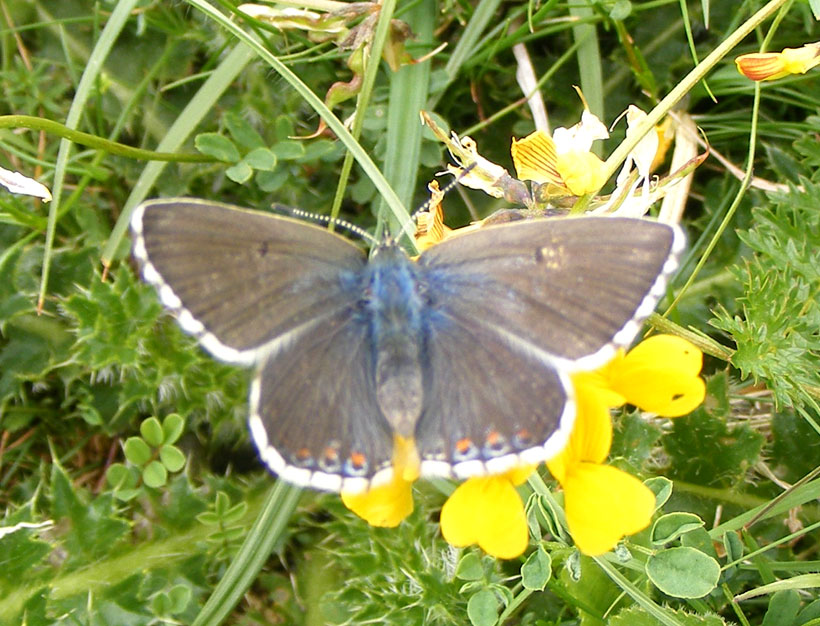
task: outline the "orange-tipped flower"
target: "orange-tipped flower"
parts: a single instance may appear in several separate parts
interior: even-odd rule
[[[739,72],[746,77],[754,81],[775,80],[793,74],[802,74],[820,64],[820,41],[804,45],[800,48],[786,48],[779,52],[743,54],[735,59]]]

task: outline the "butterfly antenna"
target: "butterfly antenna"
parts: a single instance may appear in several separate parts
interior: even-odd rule
[[[378,241],[367,231],[345,220],[321,214],[306,211],[301,209],[278,204],[274,204],[272,208],[277,211],[283,212],[295,217],[311,221],[338,227],[360,237],[368,242],[373,246],[378,245]]]
[[[460,182],[471,170],[475,168],[477,164],[475,162],[466,166],[455,178],[445,185],[443,189],[434,191],[429,199],[424,202],[411,216],[411,219],[416,220],[419,214],[429,210],[433,204],[440,202],[442,198]]]

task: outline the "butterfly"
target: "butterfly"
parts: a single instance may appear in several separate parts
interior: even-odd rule
[[[324,490],[357,492],[391,480],[395,436],[415,442],[422,476],[463,477],[505,471],[517,465],[539,463],[557,454],[566,445],[576,413],[570,374],[600,367],[634,339],[644,319],[653,311],[678,263],[686,239],[679,227],[637,218],[579,217],[525,220],[484,227],[452,236],[412,260],[395,241],[376,245],[371,255],[345,237],[296,219],[198,199],[177,198],[147,201],[132,216],[133,251],[145,281],[153,285],[182,328],[219,360],[256,369],[250,390],[250,431],[263,460],[273,472],[290,483]]]

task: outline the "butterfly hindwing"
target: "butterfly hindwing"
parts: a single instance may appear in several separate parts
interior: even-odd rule
[[[451,311],[437,309],[430,317],[426,352],[425,407],[417,429],[417,441],[424,474],[464,477],[470,475],[502,472],[522,462],[536,464],[556,454],[564,445],[571,429],[574,416],[574,399],[568,377],[527,347]]]
[[[271,469],[289,482],[329,490],[359,491],[390,465],[392,451],[392,434],[376,403],[372,372],[373,353],[367,339],[368,325],[349,311],[341,311],[285,345],[260,366],[252,384],[250,406],[252,434],[263,458]]]

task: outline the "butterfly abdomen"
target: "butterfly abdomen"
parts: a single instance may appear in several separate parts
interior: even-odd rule
[[[366,271],[364,306],[372,343],[376,397],[380,410],[397,435],[412,437],[423,406],[421,351],[423,343],[421,318],[423,303],[420,293],[420,282],[416,267],[403,251],[395,245],[386,245],[378,249]]]

